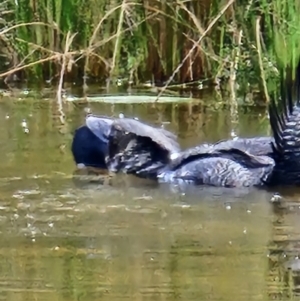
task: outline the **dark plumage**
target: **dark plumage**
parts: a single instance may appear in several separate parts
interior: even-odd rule
[[[273,172],[268,181],[269,185],[300,185],[300,61],[299,61],[296,72],[296,79],[293,81],[291,69],[288,70],[286,80],[281,73],[281,106],[275,102],[275,95],[272,95],[269,110],[271,128],[272,128],[274,136],[274,142],[272,143],[273,155],[276,164]]]
[[[180,164],[184,161],[188,160],[191,161],[197,158],[197,156],[218,151],[236,149],[254,156],[268,156],[272,157],[273,153],[272,144],[273,138],[269,137],[254,137],[252,138],[236,138],[227,140],[223,140],[213,144],[209,144],[205,143],[194,147],[189,148],[181,152],[177,157],[173,159],[171,164],[173,167]]]
[[[203,144],[181,152],[175,135],[161,128],[156,128],[134,119],[126,118],[110,118],[103,116],[87,115],[86,120],[86,125],[78,129],[75,134],[72,146],[73,155],[76,163],[86,166],[105,168],[117,173],[122,172],[145,178],[157,179],[161,182],[175,182],[180,181],[197,184],[205,184],[217,186],[245,186],[262,185],[273,167],[273,160],[267,156],[272,152],[271,143],[272,139],[268,137],[252,138],[241,138],[223,141],[213,144]]]
[[[104,117],[98,117],[95,122],[91,122],[91,120],[87,117],[86,124],[82,126],[75,130],[71,148],[73,155],[74,160],[79,168],[86,166],[107,169],[105,158],[108,148],[108,135],[112,121],[111,119]]]
[[[241,138],[223,141],[213,144],[203,144],[181,152],[175,135],[161,128],[156,128],[134,119],[126,118],[110,118],[103,116],[87,115],[85,125],[76,130],[72,146],[72,150],[75,162],[82,165],[103,168],[107,168],[111,171],[132,174],[145,178],[157,179],[161,182],[173,182],[182,181],[187,183],[204,184],[219,186],[245,186],[262,185],[274,166],[272,159],[268,156],[272,150],[270,143],[272,139],[268,137],[252,138]]]
[[[272,171],[275,164],[273,159],[266,155],[260,155],[250,154],[251,150],[255,153],[254,149],[249,147],[249,152],[244,148],[245,144],[236,143],[242,148],[239,149],[231,147],[238,140],[229,140],[228,143],[223,142],[223,148],[218,144],[214,145],[200,146],[184,151],[168,166],[158,175],[160,182],[182,182],[191,183],[199,185],[203,184],[216,186],[233,187],[240,187],[259,186],[264,185]],[[246,139],[246,144],[253,139],[250,140]],[[262,150],[258,152],[262,153]]]
[[[175,135],[168,131],[161,128],[156,128],[134,119],[128,118],[111,118],[103,116],[89,115],[86,118],[86,124],[76,130],[73,140],[72,149],[74,160],[79,165],[107,168],[112,171],[138,175],[138,176],[148,178],[156,178],[157,171],[169,163],[169,158],[172,154],[180,151]]]
[[[271,143],[274,139],[271,137],[254,137],[252,138],[236,138],[228,140],[221,141],[214,144],[212,144],[213,149],[216,150],[226,149],[228,150],[232,148],[234,148],[247,152],[252,155],[257,156],[272,156],[273,152],[272,146]]]
[[[134,174],[141,177],[156,179],[158,172],[170,162],[170,158],[173,153],[178,153],[180,149],[174,134],[161,128],[155,128],[139,121],[134,119],[123,118],[121,119],[116,119],[112,125],[109,137],[109,150],[106,160],[108,168],[112,171],[117,172],[121,171],[130,174]]]

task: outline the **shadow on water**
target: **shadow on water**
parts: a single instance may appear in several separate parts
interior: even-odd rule
[[[288,190],[283,198],[272,203],[273,192],[255,189],[244,191],[199,187],[183,192],[177,187],[159,186],[152,182],[122,175],[114,178],[103,177],[94,181],[79,179],[73,176],[74,164],[69,150],[73,131],[84,119],[86,107],[97,113],[112,115],[122,113],[165,126],[179,134],[181,144],[186,147],[205,141],[213,141],[230,137],[233,129],[239,136],[267,135],[269,130],[264,108],[240,108],[238,125],[233,125],[229,109],[223,105],[205,105],[196,100],[188,103],[146,104],[121,104],[68,102],[63,105],[67,120],[63,126],[60,122],[55,102],[50,100],[7,98],[3,97],[0,103],[0,146],[2,159],[0,163],[0,300],[146,300],[261,300],[293,298],[299,291],[298,253],[300,244],[299,209],[299,192]]]

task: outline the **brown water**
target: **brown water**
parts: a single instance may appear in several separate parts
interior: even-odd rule
[[[164,126],[179,133],[182,146],[190,146],[202,141],[213,141],[231,136],[232,130],[242,136],[267,135],[269,130],[264,108],[256,109],[240,108],[238,125],[233,124],[229,111],[226,107],[205,106],[196,102],[189,104],[145,104],[125,105],[65,103],[63,110],[66,115],[66,123],[61,125],[55,101],[28,98],[24,100],[3,97],[0,103],[0,148],[1,152],[0,173],[0,300],[49,300],[53,301],[86,300],[240,300],[298,299],[300,267],[297,258],[300,246],[299,193],[292,191],[284,191],[282,202],[276,206],[270,202],[274,192],[254,189],[247,193],[231,190],[196,188],[183,192],[173,187],[157,185],[130,177],[122,176],[101,182],[92,183],[73,178],[74,164],[69,150],[73,131],[83,121],[86,106],[96,113],[112,115],[122,113],[155,123],[170,122]],[[23,118],[27,124],[21,125]]]

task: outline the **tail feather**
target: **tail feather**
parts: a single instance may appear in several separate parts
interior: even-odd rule
[[[300,104],[300,60],[295,73],[295,77],[293,77],[293,70],[290,65],[286,70],[286,76],[281,72],[280,92],[281,96],[280,105],[276,103],[274,94],[271,96],[271,100],[269,108],[270,122],[274,137],[274,141],[272,145],[274,153],[274,158],[276,163],[274,171],[270,181],[277,184],[300,184]]]
[[[292,72],[290,67],[287,68],[287,74],[285,79],[282,71],[281,74],[280,90],[281,94],[281,113],[279,107],[280,106],[276,103],[274,93],[271,97],[271,100],[269,108],[270,122],[274,137],[275,141],[275,148],[278,152],[283,153],[291,151],[287,145],[291,146],[297,144],[300,148],[300,141],[298,138],[297,128],[297,124],[300,124],[300,113],[299,115],[300,108],[298,107],[299,101],[299,97],[300,85],[299,81],[300,65],[300,60],[297,69],[297,75],[295,80],[293,82]],[[297,93],[293,93],[294,90]]]
[[[276,104],[275,100],[272,96],[271,101],[269,108],[270,123],[273,133],[275,144],[275,146],[273,142],[273,145],[272,143],[273,151],[281,153],[283,148],[282,143],[282,134],[284,127],[284,122],[282,119],[282,115],[279,114]]]

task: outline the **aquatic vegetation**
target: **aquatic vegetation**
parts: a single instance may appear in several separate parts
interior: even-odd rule
[[[191,84],[195,89],[207,82],[219,84],[220,80],[228,82],[232,93],[238,83],[241,88],[257,87],[262,90],[267,98],[269,86],[278,75],[277,66],[278,56],[286,56],[281,45],[285,44],[288,51],[299,51],[299,7],[294,0],[282,1],[238,1],[230,0],[224,3],[216,0],[196,1],[166,1],[150,0],[146,1],[136,0],[131,1],[125,0],[77,0],[73,1],[51,0],[42,1],[8,0],[0,3],[0,51],[5,60],[0,64],[1,78],[8,80],[16,79],[58,81],[63,78],[64,81],[77,81],[87,83],[95,80],[104,83],[108,80],[113,84],[139,84],[150,80],[161,86],[165,84],[182,87],[182,83]]]

